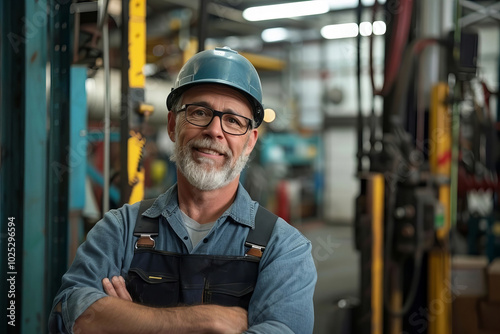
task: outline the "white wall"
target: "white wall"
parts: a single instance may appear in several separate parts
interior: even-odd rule
[[[328,221],[353,223],[355,206],[354,200],[358,193],[359,186],[359,182],[356,177],[356,129],[352,128],[335,128],[326,131],[324,135],[325,147],[325,171],[324,218]]]
[[[325,117],[341,118],[345,117],[352,118],[356,116],[358,111],[357,92],[357,67],[356,63],[357,51],[356,39],[351,38],[306,45],[300,48],[296,73],[296,92],[298,97],[299,121],[302,128],[307,128],[318,131],[323,131],[323,124]],[[323,218],[328,221],[353,223],[354,218],[354,202],[359,190],[359,182],[356,177],[356,160],[357,140],[355,127],[335,127],[324,131],[324,168],[325,190],[323,208]],[[361,43],[361,56],[362,76],[361,87],[362,93],[361,106],[363,114],[367,115],[371,112],[372,98],[372,91],[369,73],[369,38],[363,37]],[[383,81],[382,75],[383,51],[383,37],[374,37],[374,57],[375,81],[377,85],[381,85]],[[333,89],[342,96],[341,100],[325,102],[325,92]],[[382,102],[381,98],[375,98],[375,109],[377,114],[381,114]]]
[[[483,79],[491,91],[498,91],[499,87],[498,76],[499,54],[500,48],[500,28],[497,26],[489,26],[478,29],[479,38],[478,47],[478,78]],[[491,102],[491,106],[494,116],[496,113],[496,106],[497,100],[493,95]]]

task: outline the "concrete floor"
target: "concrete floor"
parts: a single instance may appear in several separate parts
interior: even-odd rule
[[[315,223],[305,223],[297,228],[312,242],[312,251],[318,274],[318,280],[314,296],[315,310],[315,321],[314,334],[350,334],[348,317],[350,313],[348,309],[341,307],[357,299],[359,292],[359,255],[354,246],[354,229],[352,225],[332,225],[313,222]]]

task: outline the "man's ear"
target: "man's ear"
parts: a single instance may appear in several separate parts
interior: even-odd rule
[[[248,155],[251,153],[257,142],[258,137],[258,133],[259,133],[257,129],[251,129],[249,135],[248,144],[246,150],[246,154]]]
[[[169,136],[173,143],[174,141],[175,143],[175,131],[176,115],[175,113],[170,111],[168,114],[168,122],[167,127]]]

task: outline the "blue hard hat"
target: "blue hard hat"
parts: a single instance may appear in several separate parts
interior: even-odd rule
[[[167,98],[167,107],[170,111],[175,102],[186,89],[199,84],[211,83],[222,84],[236,89],[245,95],[252,105],[255,123],[257,128],[261,124],[264,116],[264,112],[262,102],[262,89],[260,79],[255,68],[247,59],[228,47],[206,50],[198,53],[188,60],[181,69],[175,82],[174,87]]]

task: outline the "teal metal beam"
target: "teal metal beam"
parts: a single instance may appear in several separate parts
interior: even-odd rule
[[[86,177],[87,153],[87,98],[85,84],[87,77],[87,66],[76,65],[71,67],[70,78],[70,148],[70,155],[69,164],[71,168],[69,184],[69,233],[68,237],[69,247],[69,256],[68,261],[72,262],[76,253],[77,248],[83,242],[84,232],[82,214],[85,204],[86,193],[85,189]]]
[[[47,5],[46,1],[25,0],[26,8],[26,23],[29,34],[25,46],[26,50],[25,65],[26,72],[25,93],[26,116],[24,137],[25,142],[24,195],[23,259],[22,294],[22,321],[21,325],[22,333],[45,333],[47,326],[45,290],[45,258],[46,238],[45,234],[46,198],[46,188],[47,136],[46,78],[47,48]]]
[[[0,204],[0,303],[0,333],[21,333],[22,284],[23,218],[24,220],[23,206],[24,176],[23,172],[24,162],[24,138],[25,104],[24,96],[25,84],[25,26],[23,22],[25,15],[25,1],[0,1],[0,11],[1,41],[0,45],[1,53],[0,59],[1,63],[0,99],[1,103],[0,122],[0,193],[1,197]]]
[[[69,210],[82,210],[85,204],[85,181],[86,175],[87,153],[87,97],[85,88],[85,84],[87,77],[87,66],[73,66],[70,71],[71,75],[70,112],[70,154],[69,165],[71,166],[70,181],[70,197]]]
[[[69,176],[72,168],[69,160],[70,98],[70,66],[72,58],[71,52],[72,48],[70,41],[71,30],[70,13],[71,1],[62,1],[50,0],[49,5],[49,29],[48,50],[50,65],[50,83],[51,81],[49,108],[48,160],[47,171],[47,229],[46,276],[47,274],[46,295],[47,310],[50,310],[52,302],[60,286],[62,275],[67,271],[68,251],[67,243],[68,235]],[[45,318],[49,317],[47,312]]]
[[[96,182],[99,186],[103,187],[104,180],[103,176],[96,168],[89,164],[87,166],[87,175],[92,181]],[[111,185],[110,186],[110,199],[115,203],[119,203],[120,199],[120,195],[119,191],[115,186]]]

